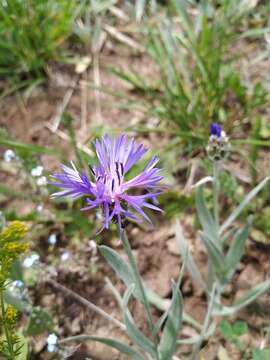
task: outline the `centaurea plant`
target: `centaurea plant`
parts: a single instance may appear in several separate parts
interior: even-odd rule
[[[154,324],[146,288],[139,274],[124,227],[125,220],[139,221],[140,217],[152,222],[143,209],[144,208],[161,211],[157,204],[157,196],[164,190],[160,182],[163,178],[157,165],[159,159],[155,155],[138,175],[126,181],[126,175],[129,171],[142,157],[148,150],[142,145],[136,143],[134,139],[128,140],[125,134],[111,140],[106,134],[101,141],[96,140],[95,145],[96,154],[98,159],[98,165],[89,165],[89,171],[79,172],[73,164],[69,167],[62,165],[63,172],[54,174],[53,178],[57,181],[52,184],[63,189],[53,194],[54,197],[69,197],[73,198],[86,197],[86,206],[80,210],[86,211],[97,207],[102,210],[104,221],[101,229],[108,229],[112,221],[117,223],[121,240],[128,257],[129,263],[127,264],[112,250],[105,246],[100,246],[100,251],[117,272],[120,268],[125,282],[128,286],[127,292],[122,300],[123,313],[125,322],[124,326],[134,343],[139,347],[141,351],[158,360],[168,358],[173,355],[176,345],[176,336],[172,337],[173,343],[167,341],[172,331],[178,333],[182,322],[181,313],[181,306],[182,300],[178,285],[174,285],[172,305],[160,324]],[[148,339],[136,326],[128,309],[128,303],[131,295],[137,297],[145,307],[147,318],[152,339]],[[110,344],[123,352],[131,355],[137,359],[143,359],[142,355],[135,350],[114,340],[110,340]],[[159,338],[158,333],[161,325],[166,321],[163,333],[163,337]],[[144,194],[132,195],[132,190],[140,191]],[[174,318],[171,313],[172,309],[179,315]]]
[[[97,208],[101,208],[104,216],[104,223],[102,227],[108,229],[111,222],[117,222],[120,227],[123,225],[125,219],[129,219],[138,221],[138,217],[130,210],[132,209],[150,222],[149,218],[142,208],[144,207],[159,211],[162,211],[158,207],[148,201],[156,202],[156,197],[161,193],[161,187],[159,183],[163,178],[160,174],[160,169],[156,167],[158,161],[158,157],[153,157],[143,171],[135,177],[129,180],[125,180],[125,177],[128,172],[141,158],[148,151],[143,145],[139,145],[132,139],[127,141],[126,135],[123,134],[112,141],[106,134],[101,141],[96,140],[95,145],[96,154],[99,162],[98,166],[89,164],[89,169],[88,173],[84,170],[80,173],[72,162],[72,167],[62,165],[63,173],[57,173],[52,176],[57,182],[51,183],[63,189],[62,191],[54,193],[53,196],[58,197],[70,197],[75,199],[84,196],[86,197],[86,206],[81,210],[85,211]],[[142,195],[132,195],[127,193],[133,189],[140,189],[147,192]]]
[[[197,360],[202,343],[213,333],[215,326],[214,315],[224,316],[233,314],[256,299],[257,297],[270,289],[270,281],[259,284],[248,292],[235,305],[227,306],[222,305],[221,297],[224,287],[230,282],[243,255],[250,226],[250,219],[243,228],[237,231],[231,228],[234,222],[244,208],[266,184],[269,179],[265,179],[246,196],[224,223],[220,224],[219,203],[219,173],[230,149],[229,139],[219,124],[213,122],[207,150],[208,155],[213,164],[213,188],[214,210],[212,215],[205,202],[203,192],[203,185],[209,178],[203,179],[195,186],[197,190],[196,201],[198,216],[203,229],[201,237],[206,249],[208,258],[208,278],[203,279],[184,238],[178,222],[176,228],[176,239],[183,262],[178,279],[172,286],[172,298],[169,306],[165,306],[163,300],[145,285],[138,272],[132,250],[125,231],[125,220],[139,221],[139,217],[151,221],[143,208],[161,211],[157,204],[157,197],[164,188],[160,183],[162,179],[161,170],[156,166],[159,158],[153,157],[143,171],[127,181],[127,173],[142,157],[148,151],[142,146],[122,135],[112,140],[106,135],[101,141],[95,141],[95,148],[98,160],[98,165],[89,165],[89,169],[80,171],[73,165],[69,167],[62,165],[63,172],[54,174],[54,185],[60,187],[61,191],[54,193],[54,197],[85,198],[86,206],[81,209],[85,211],[97,208],[101,209],[104,219],[101,230],[108,229],[111,223],[117,223],[121,240],[128,257],[128,262],[124,261],[120,255],[109,247],[102,245],[98,249],[127,287],[123,298],[110,282],[110,286],[123,312],[123,324],[99,308],[97,312],[127,332],[134,345],[132,347],[117,340],[88,335],[81,335],[60,340],[59,345],[72,341],[96,341],[112,347],[136,360],[150,359],[161,360],[179,359],[175,355],[183,343],[194,344],[190,359]],[[182,298],[179,288],[185,268],[189,271],[194,281],[201,286],[207,295],[208,307],[203,324],[199,324],[183,311]],[[135,297],[144,306],[151,335],[148,337],[138,329],[128,307],[131,296]],[[187,339],[179,339],[182,321],[190,322],[200,334]],[[151,310],[151,304],[157,305],[165,311],[158,321],[154,321]],[[132,194],[134,190],[143,194]]]

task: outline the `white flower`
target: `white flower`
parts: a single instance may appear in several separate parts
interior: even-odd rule
[[[61,257],[61,261],[67,261],[69,259],[70,255],[71,254],[67,251],[66,251],[62,253]]]
[[[50,234],[50,235],[48,239],[49,244],[51,245],[55,245],[57,241],[57,237],[55,233],[54,233]]]
[[[53,333],[51,334],[47,337],[47,351],[50,352],[55,352],[57,348],[57,345],[56,347],[58,340],[58,338],[56,334]]]
[[[47,185],[47,178],[45,176],[41,176],[40,178],[39,176],[36,182],[38,186],[43,186]]]
[[[34,177],[40,177],[42,174],[44,169],[42,165],[38,165],[38,166],[32,169],[31,171],[31,175]]]
[[[10,162],[16,159],[17,158],[15,152],[13,150],[9,149],[5,151],[3,156],[4,160],[4,161],[9,162]]]
[[[41,203],[40,205],[38,205],[36,210],[38,211],[36,212],[40,212],[39,213],[43,211],[44,207]]]
[[[30,255],[31,256],[25,258],[23,262],[23,266],[27,268],[33,267],[32,266],[39,260],[40,256],[37,254],[34,254]]]

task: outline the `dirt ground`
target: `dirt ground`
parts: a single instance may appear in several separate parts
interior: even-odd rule
[[[128,342],[126,335],[119,329],[92,311],[56,284],[62,284],[121,320],[121,312],[105,280],[107,276],[121,293],[124,289],[123,284],[117,279],[112,271],[93,247],[94,234],[75,248],[59,231],[59,241],[53,250],[56,255],[60,253],[63,246],[70,251],[71,257],[67,262],[57,267],[57,272],[53,278],[57,283],[52,283],[44,273],[35,289],[30,290],[34,303],[48,309],[53,315],[60,338],[84,333],[103,337],[107,336]],[[66,153],[67,161],[71,159],[70,147],[65,137],[65,130],[61,124],[56,132],[51,131],[58,110],[63,104],[63,100],[76,76],[71,70],[63,71],[53,69],[49,86],[37,88],[26,102],[19,94],[3,100],[0,121],[0,126],[5,128],[17,140],[49,147],[57,144]],[[182,262],[177,249],[175,239],[175,222],[167,220],[160,216],[154,229],[143,228],[132,225],[127,226],[129,237],[140,272],[149,287],[165,299],[169,299],[171,295],[171,281],[177,277]],[[86,91],[82,81],[77,81],[67,109],[74,117],[79,142],[84,145],[88,144],[89,130],[91,139],[91,129],[101,125],[119,131],[142,120],[142,115],[138,110],[130,112],[118,106],[117,100],[103,93],[97,93],[93,90]],[[269,247],[257,243],[249,239],[247,250],[233,283],[227,288],[223,297],[223,302],[229,304],[234,302],[248,289],[269,277],[270,273],[270,256]],[[71,347],[67,347],[59,353],[53,355],[46,352],[46,337],[42,336],[33,339],[33,354],[31,359],[56,359],[67,358],[77,360],[89,359],[100,360],[127,359],[107,347],[96,343],[86,343]],[[107,49],[100,59],[100,75],[102,86],[126,92],[129,90],[105,70],[102,65],[109,56],[110,64],[139,67],[144,72],[149,72],[148,59],[144,57],[135,57],[121,49],[121,60],[118,52]],[[238,319],[246,320],[253,334],[246,339],[248,345],[260,346],[261,336],[261,328],[270,323],[270,295],[259,298],[258,304],[250,307],[238,315]],[[186,312],[201,322],[205,312],[205,297],[192,281],[187,273],[183,278],[182,289]],[[206,254],[198,234],[194,229],[192,216],[182,215],[180,219],[187,239],[202,274],[206,274]],[[139,137],[145,144],[149,144],[159,151],[170,140],[157,134]],[[43,236],[37,236],[33,249],[42,249],[42,261],[49,266],[50,250]],[[131,309],[139,328],[147,333],[145,315],[138,304],[131,302]],[[209,360],[214,359],[215,350],[222,341],[218,333],[205,347],[205,359]],[[58,165],[56,160],[48,155],[41,155],[40,162],[49,173],[55,170]],[[105,240],[124,257],[125,255],[118,238]],[[195,330],[188,324],[184,324],[181,337],[187,337],[195,334]],[[30,205],[15,201],[19,213],[25,213]],[[241,360],[235,349],[226,345],[232,359]],[[182,346],[180,358],[185,360],[190,350],[189,346]],[[1,180],[8,181],[16,186],[16,181],[6,174],[1,174]],[[93,73],[91,69],[87,73],[81,76],[82,80],[93,79]],[[155,308],[153,312],[156,319],[162,314]],[[147,119],[155,126],[160,126],[155,119]],[[11,201],[7,206],[14,206]]]

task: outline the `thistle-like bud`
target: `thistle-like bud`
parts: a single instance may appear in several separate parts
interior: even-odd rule
[[[208,156],[209,157],[211,161],[220,161],[225,159],[228,155],[230,148],[229,138],[228,137],[225,132],[222,128],[218,123],[212,123],[210,129],[210,133],[211,133],[208,144],[206,148]]]

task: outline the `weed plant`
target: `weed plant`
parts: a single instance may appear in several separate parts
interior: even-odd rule
[[[253,36],[259,36],[265,33],[266,29],[258,28],[245,30],[243,23],[248,21],[249,15],[254,9],[252,4],[231,0],[221,2],[209,1],[201,1],[199,5],[183,0],[171,0],[165,17],[160,16],[150,21],[146,30],[147,44],[147,53],[158,67],[158,71],[152,78],[145,76],[134,70],[124,71],[115,68],[111,70],[130,85],[137,92],[142,95],[139,105],[146,117],[155,117],[163,121],[163,125],[171,125],[171,134],[177,137],[182,146],[178,151],[189,153],[196,151],[201,147],[211,122],[218,121],[223,124],[228,134],[234,129],[238,136],[252,129],[250,133],[253,141],[256,133],[255,124],[253,127],[253,120],[260,110],[269,100],[268,96],[261,82],[247,83],[245,79],[245,75],[241,70],[241,61],[245,55],[243,47],[247,38]],[[251,142],[257,146],[256,142],[247,140],[247,143]],[[242,49],[239,45],[242,40]]]
[[[78,5],[75,0],[26,0],[22,1],[18,0],[0,1],[0,76],[13,84],[25,85],[32,81],[38,82],[42,80],[47,70],[48,63],[57,60],[63,56],[63,45],[65,41],[71,34],[71,26],[76,15],[76,8]]]

